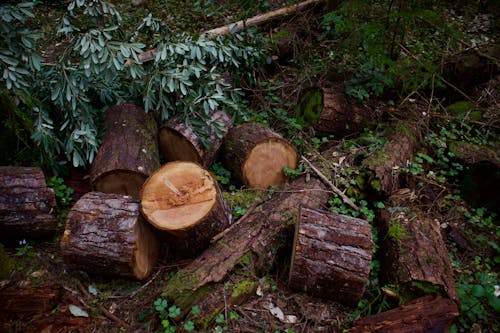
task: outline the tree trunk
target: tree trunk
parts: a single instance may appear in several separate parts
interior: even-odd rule
[[[151,175],[144,184],[141,194],[142,212],[148,222],[158,229],[166,231],[175,236],[171,241],[170,248],[182,256],[197,254],[208,247],[211,238],[229,226],[231,218],[223,200],[220,190],[216,181],[210,173],[194,162],[177,161],[168,163]]]
[[[61,250],[66,263],[70,268],[96,274],[111,275],[136,278],[140,280],[146,278],[151,272],[156,261],[158,253],[158,243],[155,235],[149,225],[143,221],[140,212],[140,204],[138,199],[128,196],[95,192],[88,192],[73,207],[67,217],[66,229],[61,240]]]
[[[266,274],[274,264],[278,254],[283,247],[291,243],[293,232],[293,224],[297,221],[298,207],[302,205],[318,208],[326,204],[329,195],[324,186],[319,180],[313,178],[307,183],[304,176],[296,180],[285,190],[255,209],[243,219],[238,221],[233,225],[199,257],[185,268],[177,272],[164,289],[162,295],[171,300],[186,313],[197,303],[203,313],[199,317],[210,320],[210,316],[225,307],[223,297],[210,297],[216,292],[224,292],[232,296],[232,302],[239,303],[246,299],[242,296],[252,294],[246,292],[256,285],[256,281],[250,278],[236,284],[232,284],[235,267],[251,272],[250,276],[261,276]]]
[[[412,158],[418,142],[418,138],[419,134],[417,129],[410,122],[400,121],[393,124],[389,129],[388,140],[384,147],[367,158],[362,163],[363,167],[372,171],[373,175],[372,179],[370,183],[372,187],[386,195],[390,194],[401,187],[401,181],[399,175],[402,167],[406,167],[408,162]]]
[[[333,300],[355,307],[363,295],[369,278],[373,245],[370,225],[366,221],[325,211],[316,210],[308,208],[300,208],[299,220],[296,226],[293,252],[289,277],[289,284],[291,288],[309,293],[315,296]]]
[[[224,148],[226,163],[232,170],[237,177],[246,185],[251,188],[266,188],[272,185],[282,185],[286,180],[283,170],[284,166],[294,169],[297,167],[299,157],[295,147],[269,128],[257,123],[247,123],[231,129],[226,137]]]
[[[56,198],[53,190],[46,185],[44,174],[40,168],[16,167],[0,167],[0,239],[8,241],[18,241],[23,239],[44,238],[53,236],[57,227],[57,217],[51,213],[56,205]]]
[[[373,111],[367,107],[355,105],[353,102],[348,101],[340,87],[327,88],[319,87],[313,87],[303,91],[300,96],[296,110],[296,116],[299,121],[306,125],[311,126],[317,131],[342,136],[359,132],[371,121],[375,120],[375,115]]]
[[[90,179],[94,190],[102,192],[138,196],[142,185],[146,178],[160,166],[158,147],[158,130],[156,122],[152,113],[145,113],[142,108],[128,104],[112,106],[106,111],[104,125],[106,131],[100,148],[91,167]]]
[[[166,122],[160,129],[159,140],[159,148],[167,162],[180,160],[185,161],[190,161],[198,163],[208,169],[215,161],[222,143],[223,136],[232,126],[232,118],[221,111],[217,111],[212,114],[211,119],[207,125],[208,131],[205,139],[208,145],[204,145],[202,139],[192,128],[184,123],[181,117],[175,117]],[[215,128],[222,128],[219,135]]]
[[[383,255],[381,272],[385,272],[382,278],[390,283],[392,283],[414,295],[421,293],[426,294],[430,293],[446,295],[459,304],[459,300],[453,278],[453,271],[446,246],[441,236],[439,222],[426,217],[424,213],[416,209],[410,210],[412,192],[408,189],[401,189],[393,194],[381,215],[382,231],[384,241],[380,250]]]
[[[381,313],[363,318],[355,322],[349,331],[352,333],[371,333],[375,332],[410,333],[449,332],[451,324],[455,321],[459,314],[457,306],[454,302],[448,299],[439,297],[427,296],[415,300],[397,308]]]

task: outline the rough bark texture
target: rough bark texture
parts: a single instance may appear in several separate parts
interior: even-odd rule
[[[343,136],[350,134],[359,132],[371,121],[375,120],[375,115],[373,111],[367,107],[356,105],[347,99],[340,87],[327,88],[321,87],[314,87],[306,89],[302,92],[297,105],[296,113],[297,119],[307,125],[311,126],[318,131]]]
[[[439,222],[429,218],[422,212],[417,209],[408,209],[411,205],[412,192],[408,189],[401,189],[391,196],[381,216],[382,226],[381,230],[385,240],[380,250],[383,255],[381,272],[385,272],[382,277],[387,281],[400,287],[408,288],[411,293],[433,293],[444,294],[458,303],[459,299],[453,279],[453,271],[446,246],[441,235]]]
[[[111,275],[143,279],[150,274],[156,261],[158,252],[158,245],[156,237],[148,224],[144,222],[140,213],[140,204],[138,199],[128,196],[95,192],[88,192],[73,207],[67,217],[66,229],[61,240],[61,250],[66,263],[70,268],[96,274]]]
[[[181,256],[191,256],[199,253],[208,247],[211,238],[229,226],[231,219],[230,213],[225,204],[218,185],[215,179],[210,173],[194,162],[177,161],[168,163],[151,175],[144,184],[141,194],[142,214],[156,229],[163,230],[175,236],[169,238],[170,248],[177,254]]]
[[[30,287],[11,289],[0,289],[0,317],[1,321],[14,318],[19,318],[49,312],[59,303],[62,294],[61,287],[50,287],[44,286],[42,287]]]
[[[280,185],[287,181],[282,169],[286,166],[295,169],[299,158],[295,147],[281,137],[269,128],[257,123],[247,123],[231,129],[226,137],[224,145],[224,155],[227,164],[238,178],[246,185],[253,188],[266,188],[271,185]]]
[[[401,187],[401,181],[399,176],[401,167],[407,167],[407,162],[411,160],[418,142],[418,130],[413,125],[408,122],[401,121],[393,124],[389,129],[388,140],[384,147],[370,156],[362,162],[363,167],[367,168],[373,172],[373,177],[371,184],[373,188],[380,191],[384,194],[389,195],[394,191]]]
[[[367,333],[380,332],[403,333],[432,333],[449,332],[451,324],[455,321],[459,314],[458,306],[452,301],[448,299],[439,297],[427,296],[415,300],[397,308],[378,314],[366,317],[359,320],[354,323],[349,332],[354,333]]]
[[[328,212],[303,207],[300,209],[299,218],[295,233],[294,246],[289,278],[289,284],[291,288],[303,291],[315,296],[333,300],[352,306],[356,305],[362,297],[369,277],[373,245],[370,225],[364,220]]]
[[[192,305],[198,304],[202,311],[201,317],[206,318],[224,306],[223,296],[213,300],[210,296],[215,291],[225,287],[225,282],[233,280],[229,278],[237,266],[243,266],[258,276],[265,275],[273,265],[280,248],[291,242],[293,231],[293,224],[297,221],[298,207],[302,205],[318,208],[326,204],[329,195],[324,186],[318,179],[313,178],[307,183],[304,178],[299,178],[292,183],[288,189],[276,195],[253,211],[243,220],[237,222],[227,230],[221,239],[214,243],[199,257],[185,268],[179,271],[169,282],[163,292],[163,296],[175,302],[178,307],[189,310]],[[251,279],[229,288],[223,289],[228,294],[244,294],[244,290],[251,287],[255,281]],[[237,300],[242,303],[244,297]]]
[[[142,185],[146,178],[160,166],[158,147],[158,127],[152,113],[145,113],[143,109],[134,105],[124,104],[111,107],[106,111],[104,125],[106,131],[100,148],[91,167],[90,180],[94,190],[102,192],[138,196]]]
[[[56,198],[53,190],[46,185],[44,174],[40,168],[16,167],[0,167],[0,238],[9,241],[18,241],[23,239],[42,238],[54,236],[57,226],[57,217],[51,213],[56,205]]]
[[[181,116],[175,117],[170,119],[160,128],[159,141],[159,147],[161,152],[167,161],[175,161],[179,160],[188,161],[192,161],[198,163],[206,168],[210,167],[216,159],[221,146],[223,138],[218,136],[214,128],[214,122],[219,127],[225,128],[224,135],[232,126],[232,118],[221,111],[215,111],[212,115],[206,129],[208,133],[205,139],[208,144],[206,148],[200,137],[192,128],[184,123]]]
[[[464,141],[454,141],[449,146],[450,151],[454,153],[456,157],[460,159],[469,164],[475,164],[481,162],[490,162],[498,168],[500,168],[500,147],[493,147],[485,145],[479,145]]]

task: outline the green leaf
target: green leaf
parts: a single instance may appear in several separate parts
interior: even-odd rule
[[[484,296],[486,292],[482,285],[474,285],[471,290],[471,294],[476,297],[480,297]]]

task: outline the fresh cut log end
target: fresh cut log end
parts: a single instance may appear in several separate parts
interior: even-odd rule
[[[132,277],[140,280],[146,278],[151,272],[158,256],[159,246],[156,237],[148,224],[144,222],[140,213],[139,201],[131,196],[127,196],[97,192],[89,192],[82,197],[73,207],[68,215],[65,231],[61,240],[61,246],[62,254],[69,268],[86,271],[90,273],[128,277]]]
[[[252,188],[266,188],[272,185],[282,185],[286,180],[283,170],[284,167],[295,169],[298,163],[299,157],[295,147],[272,130],[258,123],[248,123],[236,127],[229,131],[225,143],[225,156],[227,164],[242,181],[246,185]]]
[[[370,226],[366,221],[325,211],[301,207],[299,215],[299,220],[296,227],[289,279],[289,284],[291,288],[309,293],[314,296],[335,300],[354,307],[362,297],[369,278],[373,245]]]

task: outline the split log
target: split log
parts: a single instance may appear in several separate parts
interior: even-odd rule
[[[340,215],[335,213],[307,208],[301,208],[299,212],[299,220],[296,226],[292,259],[289,277],[289,285],[292,289],[300,290],[315,296],[333,300],[355,307],[364,293],[369,277],[373,245],[370,225],[365,221],[357,218]]]
[[[319,132],[329,133],[341,136],[359,132],[376,118],[373,111],[367,107],[357,105],[353,102],[348,100],[340,87],[325,88],[323,87],[313,87],[304,90],[301,94],[296,109],[296,117],[299,122],[312,127]]]
[[[224,145],[224,155],[228,166],[243,183],[249,187],[254,188],[266,188],[272,185],[282,185],[286,180],[283,170],[284,166],[296,169],[299,157],[295,147],[269,128],[257,123],[247,123],[231,129],[226,137]]]
[[[158,147],[158,127],[152,113],[145,113],[142,108],[129,104],[111,106],[105,113],[104,126],[106,130],[102,143],[91,167],[90,178],[93,189],[99,192],[138,196],[142,185],[147,177],[160,166]]]
[[[297,13],[298,11],[313,7],[320,4],[324,4],[325,0],[308,0],[301,3],[289,6],[263,14],[258,15],[251,18],[228,24],[224,26],[202,32],[201,35],[210,38],[237,32],[247,29],[254,26],[261,26],[275,20]],[[155,59],[158,49],[152,49],[138,55],[138,60],[141,62],[147,62]],[[124,66],[129,66],[132,64],[132,60],[128,59]]]
[[[312,178],[308,183],[304,176],[293,181],[288,188],[277,194],[268,201],[257,207],[243,219],[234,224],[200,256],[185,268],[177,272],[164,289],[162,295],[172,301],[186,313],[196,304],[200,307],[202,313],[199,317],[209,319],[211,315],[224,308],[224,297],[220,296],[222,292],[233,296],[246,294],[247,298],[250,293],[240,293],[255,286],[256,281],[251,278],[235,285],[225,283],[233,280],[233,275],[237,275],[237,271],[242,270],[252,272],[245,276],[262,276],[268,273],[276,262],[277,256],[284,247],[291,243],[293,232],[293,226],[297,219],[298,207],[302,205],[319,208],[326,204],[329,194],[323,184],[318,179]],[[230,306],[244,301],[246,297],[231,297],[231,303],[226,305]],[[217,294],[219,297],[210,297]]]
[[[362,166],[367,169],[372,171],[373,176],[370,182],[371,186],[376,190],[388,195],[401,187],[400,169],[407,166],[407,164],[412,158],[418,142],[419,133],[417,128],[409,122],[404,121],[400,121],[391,125],[387,138],[387,143],[378,151],[371,155],[362,162]]]
[[[413,192],[408,189],[401,189],[394,193],[389,199],[385,209],[381,212],[381,230],[384,240],[380,249],[382,268],[382,278],[389,283],[397,285],[400,289],[413,295],[421,293],[426,294],[430,292],[446,295],[458,304],[459,300],[453,278],[453,271],[446,246],[441,235],[439,222],[427,217],[424,212],[414,209],[410,209]]]
[[[199,253],[208,247],[211,238],[229,226],[231,218],[229,211],[226,207],[216,180],[210,173],[194,162],[179,161],[168,163],[151,175],[144,184],[141,193],[142,212],[147,221],[151,223],[156,229],[163,230],[175,236],[171,241],[170,248],[175,252],[183,256],[183,251],[188,251],[184,255],[190,256]]]
[[[160,128],[159,137],[159,148],[167,162],[180,160],[185,161],[192,161],[198,163],[206,168],[210,167],[216,159],[221,146],[223,137],[215,130],[215,126],[221,129],[221,134],[225,134],[232,126],[232,118],[221,111],[217,111],[212,114],[210,121],[207,123],[208,132],[205,139],[208,145],[204,145],[200,136],[189,126],[183,121],[181,116],[173,117]]]
[[[146,278],[151,272],[158,256],[158,242],[150,226],[141,217],[139,200],[130,196],[97,192],[89,192],[82,197],[73,207],[68,214],[66,228],[61,241],[62,254],[68,267],[77,270],[81,270],[96,274],[111,275],[136,278],[140,280]]]
[[[457,305],[452,301],[448,299],[440,297],[427,296],[415,300],[397,308],[381,313],[360,319],[354,323],[349,332],[354,333],[372,333],[376,332],[407,333],[449,332],[452,323],[457,319],[459,312]]]
[[[51,188],[47,187],[44,175],[40,168],[18,167],[0,167],[0,238],[9,241],[18,241],[23,239],[44,238],[53,236],[57,227],[57,217],[52,213],[56,205],[56,200],[54,192]]]

